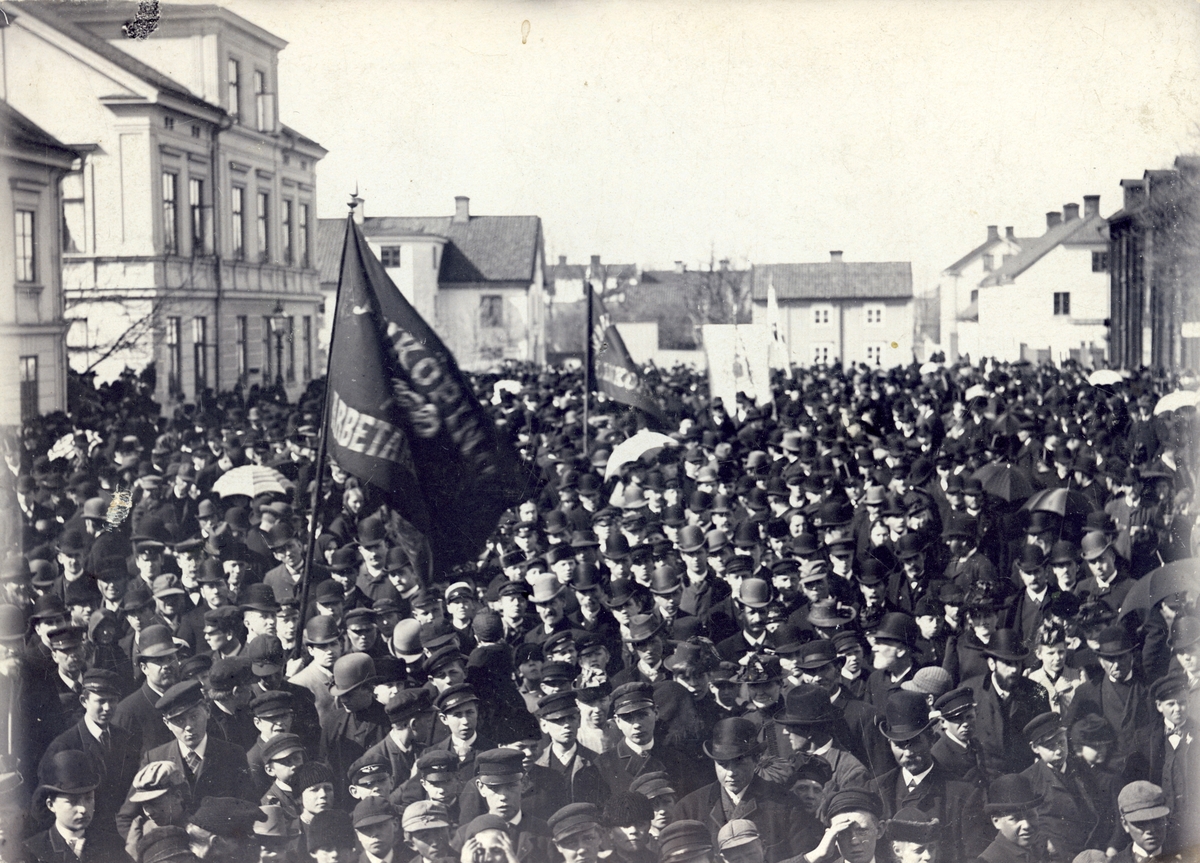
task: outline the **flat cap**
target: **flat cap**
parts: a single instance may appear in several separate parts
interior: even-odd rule
[[[648,683],[634,681],[617,686],[611,694],[610,710],[613,715],[618,715],[635,712],[642,709],[655,707],[654,691],[652,686]]]
[[[171,761],[155,761],[147,764],[138,770],[132,782],[132,791],[129,797],[130,802],[138,803],[157,798],[167,793],[173,788],[183,785],[187,780],[180,769]]]
[[[154,705],[166,719],[174,718],[185,713],[202,702],[203,696],[200,681],[190,680],[172,685]]]
[[[584,802],[569,804],[559,809],[551,815],[547,822],[555,841],[559,841],[577,833],[598,827],[601,823],[603,817],[600,809],[594,804]]]
[[[476,773],[481,783],[489,785],[504,785],[515,781],[524,774],[523,760],[524,756],[522,752],[516,749],[506,748],[496,748],[484,752],[477,755],[475,761]]]
[[[832,797],[827,808],[826,816],[830,819],[835,815],[845,812],[864,812],[872,814],[877,818],[883,818],[883,803],[878,794],[862,789],[855,789],[851,788],[836,792]]]
[[[452,826],[449,813],[443,804],[429,800],[421,800],[408,805],[404,810],[401,822],[402,829],[406,832],[414,832],[442,827],[448,828]]]

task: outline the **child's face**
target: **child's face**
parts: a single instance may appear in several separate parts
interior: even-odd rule
[[[811,814],[815,813],[820,802],[823,788],[816,780],[808,779],[801,779],[793,785],[792,791],[799,797],[802,809]]]
[[[265,772],[275,780],[288,784],[297,768],[304,763],[305,757],[302,751],[296,750],[284,756],[265,763],[264,766]]]
[[[1108,752],[1108,744],[1104,743],[1097,743],[1093,744],[1078,744],[1075,748],[1075,754],[1084,760],[1085,763],[1089,766],[1103,765],[1107,760]]]
[[[326,782],[313,785],[305,789],[302,793],[302,809],[311,814],[317,814],[327,810],[333,804],[334,792],[332,783]]]
[[[46,806],[54,815],[56,824],[67,830],[78,832],[85,830],[90,824],[93,818],[95,801],[93,792],[87,792],[82,794],[56,794],[46,800]]]
[[[316,850],[313,855],[316,863],[344,863],[354,858],[354,850],[351,848],[326,848]]]
[[[142,802],[142,808],[145,814],[159,826],[178,825],[182,819],[183,815],[182,799],[179,791],[171,790],[155,799]]]
[[[611,834],[614,844],[618,849],[630,852],[635,852],[646,848],[650,832],[650,821],[628,825],[614,827]]]
[[[1052,645],[1040,645],[1037,649],[1037,655],[1045,670],[1055,675],[1059,674],[1065,666],[1066,652],[1066,644],[1061,643]]]
[[[253,721],[262,740],[267,741],[280,734],[289,733],[293,722],[293,714],[290,710],[289,711],[267,717],[254,717]]]

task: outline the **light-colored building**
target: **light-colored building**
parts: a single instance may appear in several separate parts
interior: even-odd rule
[[[0,261],[12,261],[12,280],[5,279],[0,304],[0,426],[12,426],[28,418],[66,408],[66,351],[61,282],[61,179],[72,170],[80,156],[4,102],[0,101],[0,124],[6,132],[0,140]]]
[[[219,6],[162,6],[157,29],[145,40],[126,39],[121,26],[137,16],[137,3],[4,3],[8,22],[3,49],[4,98],[56,137],[87,153],[81,169],[63,180],[63,282],[71,366],[95,371],[101,381],[155,362],[158,399],[166,404],[195,398],[199,391],[281,381],[293,398],[322,366],[317,337],[323,311],[312,247],[316,229],[315,166],[326,150],[278,121],[277,55],[286,42]]]
[[[888,367],[910,363],[913,359],[914,305],[911,262],[846,262],[841,251],[832,251],[829,262],[759,265],[752,267],[753,324],[768,324],[767,289],[773,285],[778,300],[780,333],[786,342],[792,364],[803,366],[842,362]]]
[[[1099,196],[1085,196],[1082,216],[1078,204],[1066,204],[1061,212],[1048,212],[1046,232],[1040,237],[1022,242],[1020,252],[1004,260],[979,282],[977,340],[973,357],[991,357],[1006,361],[1028,360],[1034,362],[1075,360],[1090,368],[1103,364],[1108,354],[1109,284],[1107,222],[1099,213]]]
[[[454,215],[441,217],[362,217],[363,235],[403,295],[437,332],[463,369],[480,370],[506,359],[545,362],[545,340],[544,241],[540,216],[472,216],[467,196],[457,196]],[[336,291],[345,227],[345,219],[321,219],[318,245],[322,284]]]
[[[988,226],[986,240],[942,272],[942,280],[939,285],[940,315],[939,330],[940,346],[948,361],[955,362],[964,355],[976,356],[978,351],[978,299],[980,283],[1005,261],[1019,254],[1023,246],[1033,240],[1015,237],[1013,226],[1006,227],[1004,235],[1000,235],[998,226]]]

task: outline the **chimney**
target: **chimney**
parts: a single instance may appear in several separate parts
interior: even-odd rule
[[[1064,204],[1063,213],[1063,221],[1068,222],[1079,218],[1079,205],[1074,203]]]
[[[1086,195],[1083,197],[1084,205],[1084,218],[1091,218],[1099,215],[1099,205],[1100,195]]]
[[[1062,222],[1062,213],[1055,211],[1051,211],[1046,213],[1047,230],[1054,228]]]
[[[1016,240],[1015,234],[1013,226],[1006,226],[1005,231],[1005,239],[1011,242],[1015,242]]]
[[[468,223],[470,218],[469,211],[469,197],[465,196],[455,196],[455,214],[453,218],[453,222],[458,223]]]
[[[1119,181],[1124,191],[1124,203],[1123,208],[1127,210],[1139,208],[1144,202],[1146,189],[1144,180],[1140,179],[1128,179]]]
[[[594,276],[599,274],[601,263],[601,255],[591,255],[590,270]]]
[[[720,270],[724,272],[729,270],[730,266],[730,259],[724,258],[719,261],[719,266]]]
[[[987,241],[991,242],[999,240],[998,226],[994,225],[989,225],[987,228]]]
[[[567,263],[567,255],[558,255],[558,262],[559,266],[565,266]]]
[[[681,260],[676,260],[674,263],[674,269],[677,274],[682,274],[686,272],[686,267],[685,263]]]
[[[830,255],[831,263],[843,263],[843,250],[831,250]]]

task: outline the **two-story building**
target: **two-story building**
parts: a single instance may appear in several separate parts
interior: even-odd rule
[[[402,294],[437,332],[463,369],[479,370],[506,359],[541,362],[546,361],[544,272],[544,240],[540,216],[471,216],[468,197],[457,195],[454,215],[437,217],[362,217],[363,235]],[[345,219],[321,219],[318,245],[322,283],[335,289],[345,230]]]
[[[316,337],[323,313],[312,247],[316,227],[315,166],[326,150],[278,121],[277,54],[287,43],[228,10],[215,6],[162,6],[158,27],[146,40],[127,39],[121,27],[137,15],[137,3],[4,3],[9,20],[3,54],[4,80],[23,84],[8,87],[4,99],[85,155],[81,168],[63,180],[63,278],[70,360],[75,369],[93,369],[101,381],[155,363],[158,398],[165,403],[194,399],[203,389],[281,383],[293,398],[321,366]]]
[[[1061,212],[1047,212],[1046,231],[1042,236],[1021,242],[1020,252],[1006,257],[979,282],[977,341],[971,357],[991,357],[1005,361],[1028,360],[1034,362],[1075,360],[1090,368],[1103,364],[1107,356],[1107,332],[1109,312],[1107,223],[1099,212],[1099,195],[1085,196],[1082,216],[1078,204],[1066,204]]]
[[[998,226],[990,225],[984,241],[942,272],[939,287],[940,314],[939,329],[940,345],[948,361],[955,362],[964,355],[976,356],[978,351],[978,296],[980,283],[1005,261],[1020,253],[1023,244],[1028,244],[1032,239],[1016,238],[1013,227],[1006,226],[1004,236],[1000,235]]]
[[[1178,156],[1171,170],[1147,170],[1141,179],[1123,179],[1123,208],[1108,218],[1110,243],[1111,361],[1115,367],[1135,369],[1144,366],[1200,371],[1200,156]]]
[[[887,367],[906,364],[913,361],[914,304],[911,262],[846,262],[841,251],[831,251],[829,262],[757,265],[752,268],[753,324],[767,324],[767,288],[774,286],[779,308],[781,335],[786,342],[792,364],[802,366],[832,364],[838,362]]]
[[[70,172],[81,155],[53,137],[8,104],[0,100],[0,124],[6,131],[0,142],[0,261],[11,261],[12,270],[0,284],[0,426],[13,426],[31,416],[66,409],[66,349],[61,286],[61,179]]]

